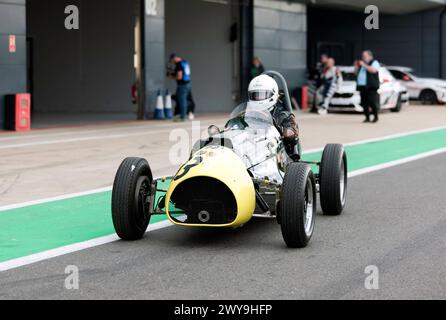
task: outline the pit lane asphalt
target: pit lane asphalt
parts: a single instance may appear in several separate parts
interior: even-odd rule
[[[353,178],[349,181],[348,204],[344,214],[338,217],[317,216],[315,234],[308,248],[297,250],[285,249],[278,223],[270,220],[253,220],[243,228],[234,230],[206,229],[193,229],[173,227],[149,233],[143,240],[135,242],[120,241],[5,272],[0,273],[0,299],[254,299],[365,299],[446,298],[446,189],[444,185],[446,178],[446,154],[437,156]],[[64,286],[67,265],[77,265],[80,271],[80,290],[66,290]],[[379,290],[365,290],[364,283],[367,276],[364,271],[368,265],[376,265],[380,272]]]

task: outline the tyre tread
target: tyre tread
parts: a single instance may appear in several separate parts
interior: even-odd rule
[[[344,207],[340,199],[339,176],[339,172],[342,160],[344,160],[344,165],[347,166],[347,160],[343,146],[339,144],[330,144],[325,147],[322,158],[320,170],[320,197],[321,207],[325,215],[340,215],[342,212]],[[342,171],[345,168],[341,168]]]
[[[136,179],[143,174],[146,174],[152,181],[152,175],[150,167],[145,159],[137,158],[126,158],[122,163],[119,168],[116,175],[113,187],[112,196],[112,218],[115,229],[119,237],[125,240],[137,240],[142,238],[148,225],[149,221],[142,227],[137,226],[132,216],[133,212],[133,200],[136,184]],[[133,165],[135,169],[131,171]]]
[[[315,207],[315,187],[314,176],[309,166],[301,163],[291,163],[287,169],[282,188],[281,203],[281,211],[280,216],[282,233],[284,240],[288,247],[297,248],[303,248],[307,245],[311,237],[307,237],[305,233],[305,228],[303,220],[306,184],[308,179],[312,179],[314,195],[313,202]]]

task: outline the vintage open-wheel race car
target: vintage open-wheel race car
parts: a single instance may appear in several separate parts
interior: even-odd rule
[[[325,148],[320,162],[307,162],[302,160],[301,147],[297,145],[299,157],[293,160],[288,154],[269,111],[251,108],[249,102],[239,105],[232,113],[223,131],[213,126],[209,130],[209,137],[197,142],[192,149],[190,158],[173,176],[154,179],[149,163],[145,159],[137,158],[127,158],[121,163],[115,178],[112,194],[112,216],[115,229],[119,237],[125,240],[138,240],[144,236],[153,215],[165,215],[173,224],[186,227],[221,228],[242,227],[254,217],[275,218],[280,225],[284,241],[288,247],[297,248],[305,247],[313,235],[316,211],[317,193],[320,193],[321,207],[325,215],[341,215],[346,202],[347,178],[347,157],[342,144],[329,144]],[[281,74],[269,70],[267,74],[275,78],[280,85],[285,105],[291,110],[291,105],[286,81]],[[311,166],[317,166],[319,170],[315,174]]]

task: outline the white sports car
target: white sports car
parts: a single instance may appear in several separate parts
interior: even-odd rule
[[[346,66],[342,67],[337,67],[341,70],[343,77],[343,81],[333,97],[329,106],[330,110],[351,111],[363,112],[362,106],[360,105],[361,101],[360,94],[357,90],[356,80],[357,76],[354,72],[354,67]],[[381,85],[379,90],[381,106],[381,109],[389,109],[394,112],[398,112],[401,110],[402,106],[407,104],[409,100],[409,96],[406,87],[399,83],[386,68],[382,67],[380,70],[379,74]]]
[[[424,104],[429,104],[446,103],[446,82],[445,80],[430,78],[425,78],[419,77],[415,75],[413,69],[405,67],[399,67],[394,66],[390,67],[387,67],[392,74],[397,80],[399,82],[408,88],[408,91],[411,99],[419,100]]]

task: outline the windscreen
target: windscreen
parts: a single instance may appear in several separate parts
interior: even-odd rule
[[[248,102],[249,103],[244,103],[236,107],[230,115],[230,119],[226,125],[226,129],[241,130],[248,128],[252,128],[256,129],[260,128],[269,127],[274,125],[272,116],[269,110],[265,108],[261,107],[256,103]]]

